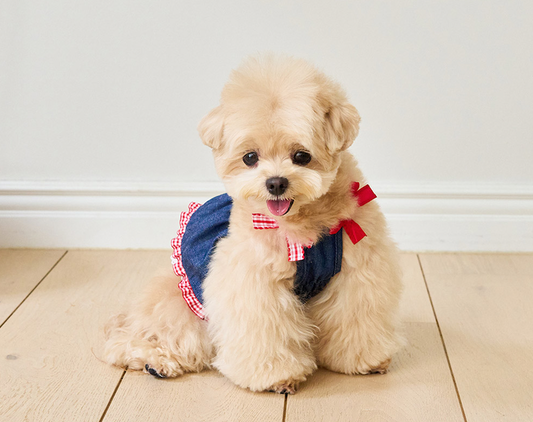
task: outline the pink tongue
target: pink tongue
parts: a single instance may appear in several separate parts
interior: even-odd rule
[[[267,206],[269,210],[273,215],[277,216],[281,216],[287,213],[289,209],[291,204],[291,200],[267,200]]]

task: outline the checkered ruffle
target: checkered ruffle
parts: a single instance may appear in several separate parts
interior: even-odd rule
[[[253,213],[252,216],[253,227],[260,230],[267,229],[275,229],[279,228],[278,222],[274,219],[265,215],[257,213]],[[291,262],[300,261],[304,259],[304,247],[301,243],[291,242],[287,239],[286,239],[288,250],[288,260]]]
[[[206,319],[203,306],[198,300],[195,295],[183,266],[181,254],[181,244],[186,227],[189,222],[192,215],[201,205],[201,204],[191,201],[186,212],[182,212],[180,216],[179,229],[176,237],[172,239],[171,244],[173,251],[171,258],[173,269],[176,275],[180,276],[181,280],[178,285],[179,288],[182,292],[183,297],[190,309],[201,319]]]

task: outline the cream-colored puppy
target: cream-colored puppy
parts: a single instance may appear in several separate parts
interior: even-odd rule
[[[268,390],[290,394],[319,366],[347,374],[384,373],[400,343],[395,327],[401,284],[396,249],[389,237],[385,220],[368,187],[364,187],[364,178],[348,148],[358,134],[360,117],[340,87],[305,61],[285,57],[265,56],[248,60],[232,74],[222,93],[220,104],[201,121],[199,131],[203,142],[213,149],[216,167],[229,193],[229,229],[216,239],[201,286],[202,301],[191,293],[188,276],[180,278],[173,274],[154,279],[129,312],[113,318],[107,328],[105,355],[109,363],[134,369],[143,369],[155,376],[174,377],[185,372],[214,367],[238,385],[256,391]],[[181,234],[175,244],[174,267],[179,275],[183,272]],[[324,266],[331,276],[313,278]],[[187,218],[195,213],[190,208]],[[269,228],[258,230],[265,223]]]

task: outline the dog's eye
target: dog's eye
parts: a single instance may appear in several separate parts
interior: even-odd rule
[[[304,151],[297,151],[293,156],[292,160],[294,164],[300,165],[303,166],[307,165],[311,160],[311,158],[312,158],[310,154]]]
[[[259,160],[258,155],[256,152],[253,151],[248,153],[243,156],[243,161],[246,165],[250,167],[255,165],[258,161]]]

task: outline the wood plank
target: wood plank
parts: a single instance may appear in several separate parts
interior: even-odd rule
[[[0,249],[0,325],[2,324],[31,291],[42,279],[60,258],[64,254],[65,250],[41,250],[19,249]]]
[[[103,326],[116,302],[135,293],[157,268],[168,264],[169,252],[123,251],[74,251],[67,254],[0,330],[0,371],[2,381],[0,385],[0,420],[13,422],[20,421],[98,421],[103,413],[123,371],[109,366],[97,358],[103,342]]]
[[[266,422],[271,421],[282,422],[285,400],[285,396],[271,393],[254,393],[238,387],[216,371],[206,371],[199,373],[190,373],[176,378],[158,379],[138,371],[127,371],[105,415],[104,422],[143,420],[143,422],[188,421],[257,421]],[[121,311],[121,305],[112,307],[117,311]]]
[[[445,355],[416,255],[412,254],[403,254],[402,259],[405,287],[401,308],[401,313],[408,344],[393,360],[389,373],[384,375],[350,376],[320,370],[305,384],[297,394],[288,398],[286,422],[305,421],[384,421],[389,422],[422,421],[448,421],[464,421]]]
[[[533,295],[533,255],[467,254],[429,254],[421,256],[421,261],[448,352],[468,422],[505,421],[519,422],[533,420],[533,313],[532,301]]]
[[[105,417],[103,422],[112,422],[121,420],[128,421],[159,422],[198,421],[221,422],[232,421],[282,422],[285,396],[272,393],[255,393],[239,388],[219,373],[214,371],[206,371],[196,374],[186,374],[178,378],[161,380],[146,374],[132,371],[127,373]]]

